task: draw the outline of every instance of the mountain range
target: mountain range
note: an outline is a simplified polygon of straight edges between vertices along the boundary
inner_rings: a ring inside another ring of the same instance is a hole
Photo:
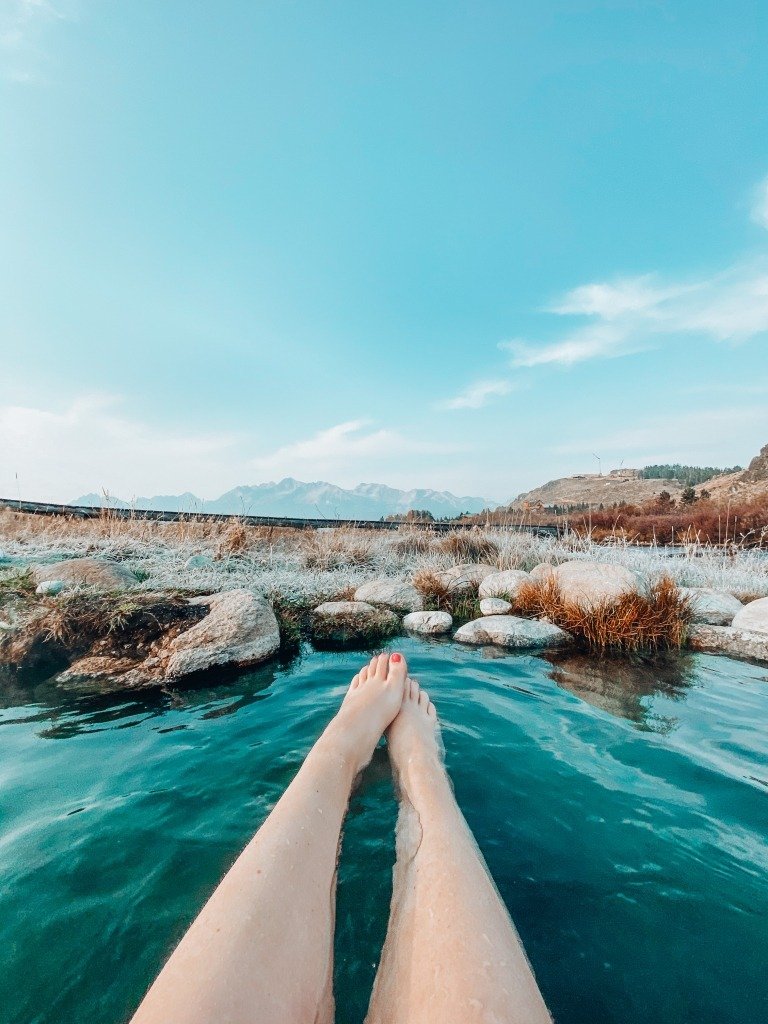
[[[157,495],[150,497],[138,497],[129,502],[119,498],[92,493],[79,497],[72,504],[100,507],[149,509],[160,511],[321,518],[363,519],[376,520],[389,515],[403,514],[412,509],[428,510],[437,518],[457,515],[463,512],[479,512],[486,508],[494,508],[499,504],[480,497],[454,495],[450,492],[427,489],[402,490],[375,483],[363,483],[352,489],[347,489],[322,481],[307,483],[291,478],[286,478],[278,482],[236,487],[214,500],[206,501],[189,492],[178,495]]]

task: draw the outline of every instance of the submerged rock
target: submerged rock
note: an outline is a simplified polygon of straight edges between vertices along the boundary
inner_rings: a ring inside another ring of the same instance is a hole
[[[735,615],[745,606],[728,592],[702,587],[679,587],[680,595],[689,598],[692,615],[691,623],[698,624],[721,625],[731,625]]]
[[[480,600],[480,610],[483,616],[498,615],[504,615],[508,613],[512,610],[512,606],[510,602],[501,598],[493,597],[487,597]]]
[[[768,632],[751,631],[730,626],[722,626],[700,624],[690,626],[688,633],[688,644],[692,649],[725,655],[764,663],[768,663]]]
[[[383,606],[399,612],[415,612],[423,609],[423,600],[421,594],[409,583],[388,578],[382,578],[367,582],[358,588],[354,595],[354,601],[365,602],[375,606]]]
[[[129,657],[123,658],[93,656],[78,659],[67,669],[56,677],[56,682],[66,686],[78,685],[95,686],[101,689],[133,689],[159,685],[158,676],[142,664]]]
[[[318,645],[341,646],[360,644],[373,644],[396,634],[400,628],[400,621],[398,616],[388,608],[376,607],[366,602],[358,601],[324,602],[314,610],[312,617],[312,638]]]
[[[491,615],[467,623],[459,628],[454,635],[454,639],[462,643],[478,645],[492,644],[515,649],[531,649],[564,646],[572,641],[571,635],[550,623],[537,620],[532,620],[510,615]]]
[[[403,620],[403,626],[407,631],[428,635],[437,635],[444,634],[450,631],[453,622],[452,617],[449,613],[442,611],[416,611],[405,616]]]
[[[138,583],[137,577],[126,567],[120,563],[95,557],[85,557],[65,560],[49,564],[39,564],[31,567],[32,576],[38,584],[55,581],[73,585],[85,585],[105,590],[123,589]]]
[[[209,606],[209,614],[194,626],[177,636],[166,646],[161,647],[156,656],[166,679],[178,678],[215,667],[246,667],[256,665],[270,658],[280,647],[279,627],[273,609],[265,598],[244,588],[192,599],[189,604]]]
[[[604,602],[616,602],[626,594],[643,592],[646,588],[640,576],[631,570],[616,564],[582,560],[573,560],[554,567],[552,575],[564,600],[586,610]]]
[[[522,585],[531,579],[528,573],[520,570],[505,570],[492,573],[485,577],[479,585],[479,598],[504,598],[511,601],[516,597]]]
[[[732,622],[734,628],[752,631],[768,635],[768,596],[748,603],[742,607],[735,616]]]

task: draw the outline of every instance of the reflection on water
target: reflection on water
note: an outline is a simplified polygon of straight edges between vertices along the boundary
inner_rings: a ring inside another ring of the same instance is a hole
[[[695,664],[693,655],[672,653],[650,656],[633,655],[622,658],[600,657],[582,653],[552,652],[545,656],[552,666],[550,676],[557,684],[604,711],[629,720],[641,728],[660,733],[668,733],[677,726],[677,718],[661,715],[653,709],[653,696],[662,695],[672,701],[684,700],[689,687],[694,684]]]
[[[595,659],[563,653],[539,657],[402,638],[396,642],[439,709],[448,766],[456,795],[522,937],[557,1024],[680,1024],[684,1021],[749,1024],[768,1019],[768,979],[764,968],[768,889],[768,730],[768,681],[765,670],[705,655],[629,660]],[[295,660],[188,690],[104,695],[66,690],[41,680],[22,685],[12,673],[0,673],[0,890],[0,1024],[117,1022],[129,1017],[158,968],[244,844],[267,815],[336,708],[362,654],[306,651]],[[351,800],[340,861],[335,948],[336,1024],[362,1024],[390,907],[396,807],[386,750],[381,747]]]

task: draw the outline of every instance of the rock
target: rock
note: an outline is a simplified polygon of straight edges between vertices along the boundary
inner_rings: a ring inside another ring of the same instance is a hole
[[[312,618],[312,633],[314,641],[319,645],[342,646],[357,644],[372,644],[394,635],[399,631],[400,625],[399,617],[389,609],[374,606],[366,602],[356,601],[324,602],[315,609]]]
[[[532,620],[510,615],[492,615],[471,621],[460,627],[454,635],[454,639],[461,643],[472,644],[494,644],[508,648],[519,649],[530,649],[563,646],[571,642],[571,636],[557,626],[537,620]]]
[[[549,563],[539,563],[531,569],[528,575],[531,580],[535,582],[540,583],[554,576],[554,566]]]
[[[416,611],[405,616],[403,620],[403,626],[406,630],[417,633],[429,635],[437,635],[449,632],[452,627],[452,617],[449,613],[442,611]]]
[[[690,626],[688,632],[688,644],[693,649],[761,662],[768,663],[768,633],[739,629],[733,626],[722,626],[700,624]]]
[[[485,597],[480,602],[480,609],[483,616],[498,615],[504,615],[508,613],[512,610],[512,604],[504,599],[495,597]]]
[[[56,596],[62,592],[67,588],[67,584],[63,580],[57,579],[52,580],[47,580],[37,585],[35,593],[39,596]]]
[[[14,628],[10,623],[0,619],[0,631],[10,631]]]
[[[748,603],[741,608],[732,620],[732,626],[736,629],[746,630],[763,634],[768,634],[768,596]]]
[[[553,576],[563,599],[585,610],[604,602],[615,602],[628,593],[641,592],[645,590],[644,584],[638,574],[622,566],[609,563],[581,560],[573,560],[554,567]]]
[[[91,557],[82,557],[49,564],[33,566],[31,570],[34,579],[39,584],[51,581],[59,581],[73,585],[88,585],[104,590],[122,589],[138,582],[136,576],[122,564],[104,559]]]
[[[273,609],[264,597],[245,589],[237,589],[205,597],[194,598],[190,603],[207,605],[210,610],[208,615],[195,625],[177,636],[157,652],[158,660],[162,666],[165,679],[174,679],[216,667],[228,666],[245,667],[259,664],[272,656],[280,646],[279,628]]]
[[[214,563],[211,557],[202,553],[198,553],[190,556],[184,563],[184,568],[189,569],[205,569],[213,567]]]
[[[159,685],[160,681],[157,675],[131,658],[89,656],[77,660],[68,668],[56,677],[56,682],[65,685],[80,685],[95,686],[113,690],[142,688]]]
[[[692,623],[699,624],[722,625],[731,625],[735,616],[744,606],[740,601],[727,592],[704,587],[679,587],[680,595],[689,598],[692,615]]]
[[[444,570],[439,570],[435,574],[451,593],[471,593],[475,591],[486,577],[497,572],[496,568],[484,563],[463,563]]]
[[[517,595],[522,584],[530,581],[529,574],[520,570],[506,570],[492,573],[486,576],[479,585],[479,598],[504,598],[513,601]]]
[[[411,584],[401,581],[385,578],[371,580],[359,587],[354,594],[354,601],[365,602],[375,606],[383,606],[399,612],[415,612],[423,609],[423,600],[421,594]]]

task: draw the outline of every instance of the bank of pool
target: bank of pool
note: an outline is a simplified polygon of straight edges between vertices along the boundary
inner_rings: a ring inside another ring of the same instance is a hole
[[[768,671],[746,664],[693,653],[651,661],[598,661],[579,655],[524,656],[414,640],[397,640],[415,674],[432,695],[442,720],[447,759],[458,799],[523,939],[543,992],[558,1024],[753,1024],[768,1019],[768,873]],[[21,685],[10,676],[0,680],[0,1015],[2,1024],[119,1022],[128,1018],[161,964],[232,860],[272,807],[333,712],[363,655],[307,651],[299,658],[194,690],[126,697],[67,694],[49,684]],[[336,949],[337,1022],[362,1022],[386,925],[394,850],[393,831],[396,811],[386,753],[380,748],[352,799],[340,865]]]

